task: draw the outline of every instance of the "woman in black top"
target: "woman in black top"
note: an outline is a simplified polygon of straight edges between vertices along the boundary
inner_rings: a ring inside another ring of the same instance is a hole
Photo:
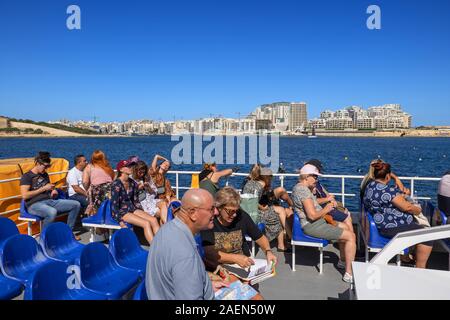
[[[212,230],[201,231],[202,241],[205,252],[207,265],[214,269],[220,264],[237,264],[243,268],[251,266],[255,262],[249,257],[250,253],[245,238],[246,235],[250,236],[260,247],[265,252],[268,262],[276,264],[277,260],[270,248],[268,240],[262,233],[247,213],[239,209],[240,199],[239,193],[231,187],[226,187],[217,192],[216,197],[216,206],[220,214],[214,218],[214,226]]]

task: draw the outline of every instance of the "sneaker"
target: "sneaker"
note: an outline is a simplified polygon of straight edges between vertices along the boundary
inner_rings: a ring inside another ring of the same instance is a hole
[[[345,269],[346,267],[346,263],[344,261],[340,260],[339,261],[336,266],[338,269]]]
[[[352,284],[353,282],[353,276],[346,272],[343,277],[342,279],[344,282]]]

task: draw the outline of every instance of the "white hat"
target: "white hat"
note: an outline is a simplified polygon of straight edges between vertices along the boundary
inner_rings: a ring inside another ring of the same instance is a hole
[[[322,176],[322,175],[319,171],[315,166],[310,164],[306,164],[299,170],[300,175],[311,175]]]

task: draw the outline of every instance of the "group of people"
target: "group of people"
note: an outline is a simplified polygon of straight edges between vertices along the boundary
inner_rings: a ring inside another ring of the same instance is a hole
[[[222,264],[236,264],[244,268],[254,265],[246,239],[246,235],[257,243],[269,263],[276,264],[277,258],[271,248],[271,242],[276,240],[278,252],[290,253],[289,240],[292,236],[293,215],[298,214],[304,234],[336,242],[340,251],[340,257],[337,267],[343,269],[343,281],[353,283],[352,266],[356,252],[356,238],[350,213],[325,187],[319,180],[324,171],[322,163],[315,158],[307,162],[298,170],[299,178],[290,195],[283,187],[272,188],[273,172],[269,168],[254,164],[240,191],[228,186],[221,187],[221,179],[233,174],[238,168],[219,170],[214,163],[205,164],[199,176],[199,189],[189,189],[184,195],[172,221],[167,221],[168,206],[176,198],[166,174],[170,168],[170,161],[157,154],[149,166],[135,155],[118,162],[115,173],[103,152],[97,150],[92,154],[89,164],[83,155],[75,156],[75,165],[69,172],[67,178],[69,199],[58,199],[58,193],[45,170],[51,165],[50,153],[41,151],[36,157],[34,167],[21,178],[21,191],[29,213],[44,217],[44,227],[53,220],[58,212],[69,212],[68,225],[74,229],[78,214],[83,212],[88,215],[95,213],[104,199],[111,199],[112,217],[124,228],[129,224],[141,227],[150,245],[146,279],[147,294],[152,299],[212,299],[215,291],[229,283],[214,276]],[[370,164],[369,172],[361,184],[361,203],[373,218],[381,235],[390,239],[400,232],[428,227],[421,219],[423,208],[410,197],[410,192],[393,172],[389,164],[377,159]],[[417,245],[412,257],[418,268],[425,268],[433,243],[422,243]],[[441,180],[439,202],[448,216],[450,173]],[[257,220],[242,208],[243,194],[250,195],[257,199]],[[199,255],[195,236],[200,236],[205,255],[203,260]],[[258,226],[258,221],[264,224],[263,232]]]
[[[150,244],[161,225],[167,222],[168,205],[175,199],[175,193],[171,187],[170,182],[165,176],[170,167],[170,161],[159,155],[155,156],[150,167],[136,156],[118,162],[115,173],[103,151],[95,150],[92,155],[89,164],[84,154],[77,155],[74,159],[74,167],[69,170],[66,180],[68,188],[68,199],[61,198],[59,194],[46,171],[51,165],[50,152],[40,152],[35,158],[35,164],[33,168],[22,176],[20,183],[22,197],[29,213],[43,218],[43,228],[53,221],[58,213],[68,212],[68,224],[74,232],[81,227],[75,223],[83,215],[89,216],[95,214],[105,200],[110,199],[112,218],[124,228],[127,224],[134,225],[142,228],[146,239]]]

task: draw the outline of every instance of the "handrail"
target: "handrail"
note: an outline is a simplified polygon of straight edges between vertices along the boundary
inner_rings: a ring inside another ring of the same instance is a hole
[[[321,176],[324,178],[337,179],[341,179],[341,192],[337,193],[329,192],[340,197],[344,206],[345,204],[346,197],[356,197],[357,195],[353,193],[346,193],[346,180],[354,180],[356,179],[361,180],[365,177],[361,175],[344,175],[329,174]],[[180,186],[179,175],[188,175],[199,174],[201,171],[185,171],[175,170],[173,171],[168,171],[166,174],[175,175],[175,189],[177,199],[180,195],[179,190],[186,190],[190,189],[190,186]],[[426,177],[419,177],[398,177],[402,180],[410,181],[411,187],[411,197],[418,199],[428,200],[432,198],[429,197],[421,197],[415,196],[415,181],[434,181],[438,182],[442,178]],[[284,187],[285,179],[286,178],[298,177],[300,175],[293,173],[274,173],[273,176],[278,177],[280,181],[281,186]],[[4,183],[14,181],[19,181],[20,177],[0,180],[0,183]],[[230,177],[244,177],[248,176],[248,173],[233,173]],[[20,195],[17,195],[4,198],[0,198],[0,201],[3,201],[22,197]],[[68,173],[67,169],[66,171],[50,172],[49,175],[54,175]],[[16,211],[20,209],[14,209],[4,212],[0,212],[0,215],[2,215]],[[287,192],[291,194],[291,191]]]

